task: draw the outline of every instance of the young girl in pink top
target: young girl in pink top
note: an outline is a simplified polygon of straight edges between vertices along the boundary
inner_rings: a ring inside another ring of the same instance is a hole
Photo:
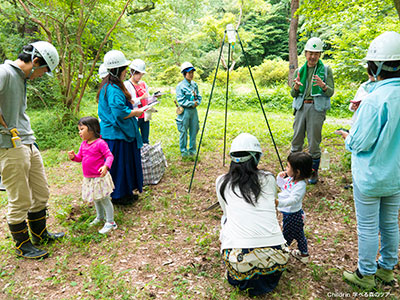
[[[114,211],[110,195],[114,189],[114,185],[111,176],[108,171],[111,167],[114,158],[108,147],[107,143],[100,138],[100,126],[98,120],[93,117],[84,117],[79,120],[78,124],[79,134],[83,141],[77,154],[75,154],[73,150],[68,152],[69,158],[73,161],[82,162],[82,168],[84,177],[82,185],[82,200],[94,201],[97,213],[96,217],[89,225],[94,225],[98,224],[106,219],[104,226],[98,233],[104,234],[118,227],[114,220]]]

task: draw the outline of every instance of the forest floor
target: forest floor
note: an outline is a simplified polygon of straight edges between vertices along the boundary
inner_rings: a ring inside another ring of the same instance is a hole
[[[48,222],[50,231],[66,231],[66,236],[62,241],[42,246],[50,252],[50,257],[41,261],[19,259],[14,256],[13,243],[4,216],[1,220],[0,235],[0,299],[248,299],[247,295],[232,288],[225,279],[225,271],[220,254],[219,234],[221,211],[219,207],[205,212],[205,209],[216,202],[215,183],[217,176],[227,171],[228,167],[222,165],[221,145],[214,151],[200,152],[200,160],[197,166],[191,193],[187,192],[193,168],[193,161],[182,161],[177,152],[168,155],[168,167],[160,183],[153,186],[147,186],[137,202],[130,206],[115,206],[115,219],[119,228],[105,236],[96,233],[99,227],[93,228],[88,225],[95,216],[95,208],[80,200],[81,178],[81,165],[64,159],[59,163],[47,165],[46,169],[51,191]],[[390,288],[379,285],[373,294],[367,294],[343,282],[341,273],[346,269],[354,271],[357,267],[357,240],[356,223],[351,190],[343,187],[351,182],[351,172],[343,163],[344,148],[341,140],[331,136],[323,143],[329,147],[331,156],[330,169],[321,173],[320,180],[316,186],[308,186],[303,208],[306,213],[305,231],[311,256],[310,262],[305,265],[291,257],[276,291],[257,299],[400,299],[400,293],[397,286]],[[260,167],[276,174],[279,170],[272,146],[267,145]],[[0,211],[5,217],[7,196],[3,191],[0,196]],[[396,278],[400,280],[399,270],[396,266]],[[66,152],[60,152],[59,156],[66,157]],[[44,160],[51,158],[44,153]],[[277,215],[281,222],[281,213]]]

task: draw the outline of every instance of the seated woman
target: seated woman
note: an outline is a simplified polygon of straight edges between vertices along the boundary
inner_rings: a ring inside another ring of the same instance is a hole
[[[219,202],[223,211],[220,236],[222,256],[227,269],[228,282],[242,290],[247,290],[251,296],[261,295],[272,291],[277,285],[290,255],[285,247],[285,241],[277,219],[275,205],[276,191],[275,178],[271,173],[259,170],[257,166],[262,154],[261,148],[257,138],[247,133],[243,133],[234,139],[231,146],[230,155],[232,160],[228,174],[219,176],[216,181],[216,190]]]

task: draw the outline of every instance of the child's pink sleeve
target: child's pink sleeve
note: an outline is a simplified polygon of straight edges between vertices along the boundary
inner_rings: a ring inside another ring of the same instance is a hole
[[[81,143],[78,153],[76,154],[73,160],[73,161],[78,162],[82,162],[82,151],[83,143]]]
[[[109,148],[107,143],[103,140],[102,139],[102,143],[100,145],[100,149],[102,153],[104,158],[105,158],[105,164],[108,168],[109,169],[111,168],[114,158],[114,157]]]

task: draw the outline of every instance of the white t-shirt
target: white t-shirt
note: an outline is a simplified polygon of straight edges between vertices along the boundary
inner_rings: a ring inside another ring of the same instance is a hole
[[[242,197],[238,197],[232,190],[229,183],[226,187],[224,193],[227,202],[224,201],[220,193],[220,187],[223,181],[223,175],[219,176],[216,181],[216,191],[219,202],[223,211],[223,215],[221,221],[221,230],[220,234],[221,250],[235,248],[251,248],[275,246],[283,244],[286,242],[284,238],[276,216],[275,202],[276,194],[275,178],[269,173],[260,170],[259,175],[261,186],[261,192],[255,206],[248,203]],[[236,194],[241,195],[239,188],[235,189]]]
[[[278,187],[283,191],[278,194],[278,199],[279,203],[278,206],[278,210],[282,212],[293,213],[299,211],[302,207],[302,201],[305,195],[306,191],[306,183],[303,179],[297,182],[293,182],[293,178],[289,177],[283,178],[278,175],[277,178],[277,183]]]

